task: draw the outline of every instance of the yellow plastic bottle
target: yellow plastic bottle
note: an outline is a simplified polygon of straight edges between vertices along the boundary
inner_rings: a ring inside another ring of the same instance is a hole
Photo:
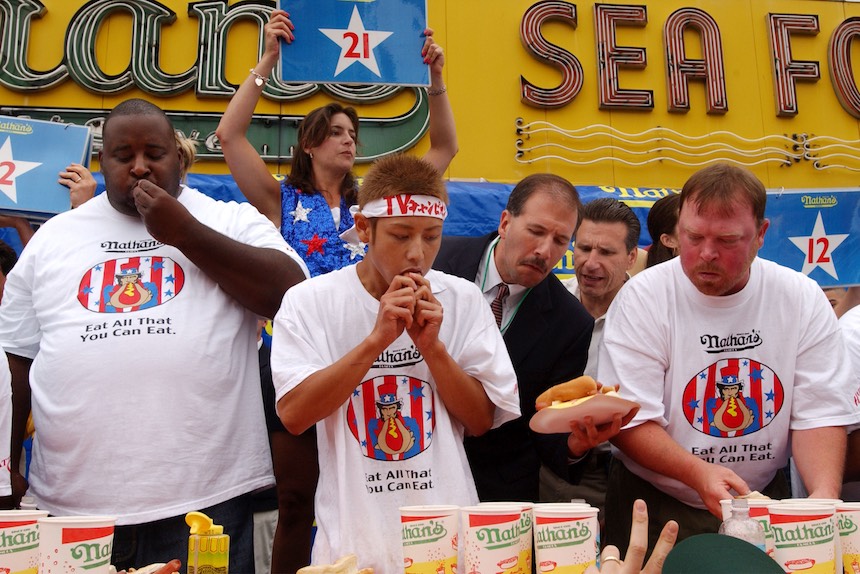
[[[186,522],[190,527],[189,546],[187,574],[228,574],[229,552],[229,536],[223,533],[223,526],[213,524],[213,520],[203,513],[197,512],[191,512],[186,515]]]

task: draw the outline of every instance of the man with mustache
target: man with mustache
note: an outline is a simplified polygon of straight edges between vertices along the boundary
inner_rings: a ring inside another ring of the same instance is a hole
[[[860,413],[852,400],[856,390],[835,316],[819,286],[805,275],[757,257],[770,221],[764,218],[767,191],[751,171],[727,164],[715,164],[695,173],[682,188],[678,229],[680,256],[641,272],[621,289],[608,311],[597,371],[604,384],[621,384],[620,394],[641,404],[638,414],[611,442],[619,449],[611,466],[606,503],[607,543],[626,548],[625,529],[630,530],[630,506],[641,497],[652,511],[653,525],[672,517],[681,525],[678,540],[703,532],[717,532],[721,519],[720,500],[758,490],[774,499],[791,496],[783,469],[791,453],[811,498],[839,498],[846,447],[846,426],[860,421]],[[761,420],[752,420],[735,405],[729,406],[742,421],[733,427],[715,424],[707,405],[716,403],[721,385],[738,386],[743,379],[743,402]],[[648,545],[655,544],[658,532],[651,529]]]
[[[578,480],[582,465],[576,464],[591,448],[618,432],[621,425],[620,418],[599,428],[587,420],[574,424],[569,435],[539,435],[529,430],[528,423],[534,413],[536,397],[550,386],[584,374],[594,321],[582,305],[551,272],[566,251],[578,226],[582,206],[576,189],[566,179],[550,174],[533,174],[520,181],[511,193],[497,231],[483,237],[445,237],[434,265],[437,269],[474,281],[481,289],[488,304],[493,308],[516,372],[522,416],[479,437],[466,437],[466,450],[481,501],[508,500],[537,501],[539,494],[539,472],[542,461],[559,476],[574,482]]]

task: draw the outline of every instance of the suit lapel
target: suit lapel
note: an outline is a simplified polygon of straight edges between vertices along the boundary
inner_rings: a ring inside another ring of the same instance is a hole
[[[504,337],[512,362],[516,366],[522,362],[536,344],[548,327],[550,314],[552,313],[552,303],[548,286],[549,276],[532,289],[527,295],[510,326],[505,333]]]

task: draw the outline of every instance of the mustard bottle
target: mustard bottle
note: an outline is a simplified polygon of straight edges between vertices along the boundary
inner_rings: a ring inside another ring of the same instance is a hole
[[[197,512],[191,512],[186,515],[186,522],[190,527],[188,562],[187,574],[228,574],[229,550],[229,536],[223,533],[223,526],[213,524],[213,520],[203,513]]]

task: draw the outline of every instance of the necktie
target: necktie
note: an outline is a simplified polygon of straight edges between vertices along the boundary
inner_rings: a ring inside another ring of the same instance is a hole
[[[498,327],[501,328],[504,302],[509,293],[509,287],[504,283],[500,283],[498,286],[498,291],[495,298],[490,305]]]

